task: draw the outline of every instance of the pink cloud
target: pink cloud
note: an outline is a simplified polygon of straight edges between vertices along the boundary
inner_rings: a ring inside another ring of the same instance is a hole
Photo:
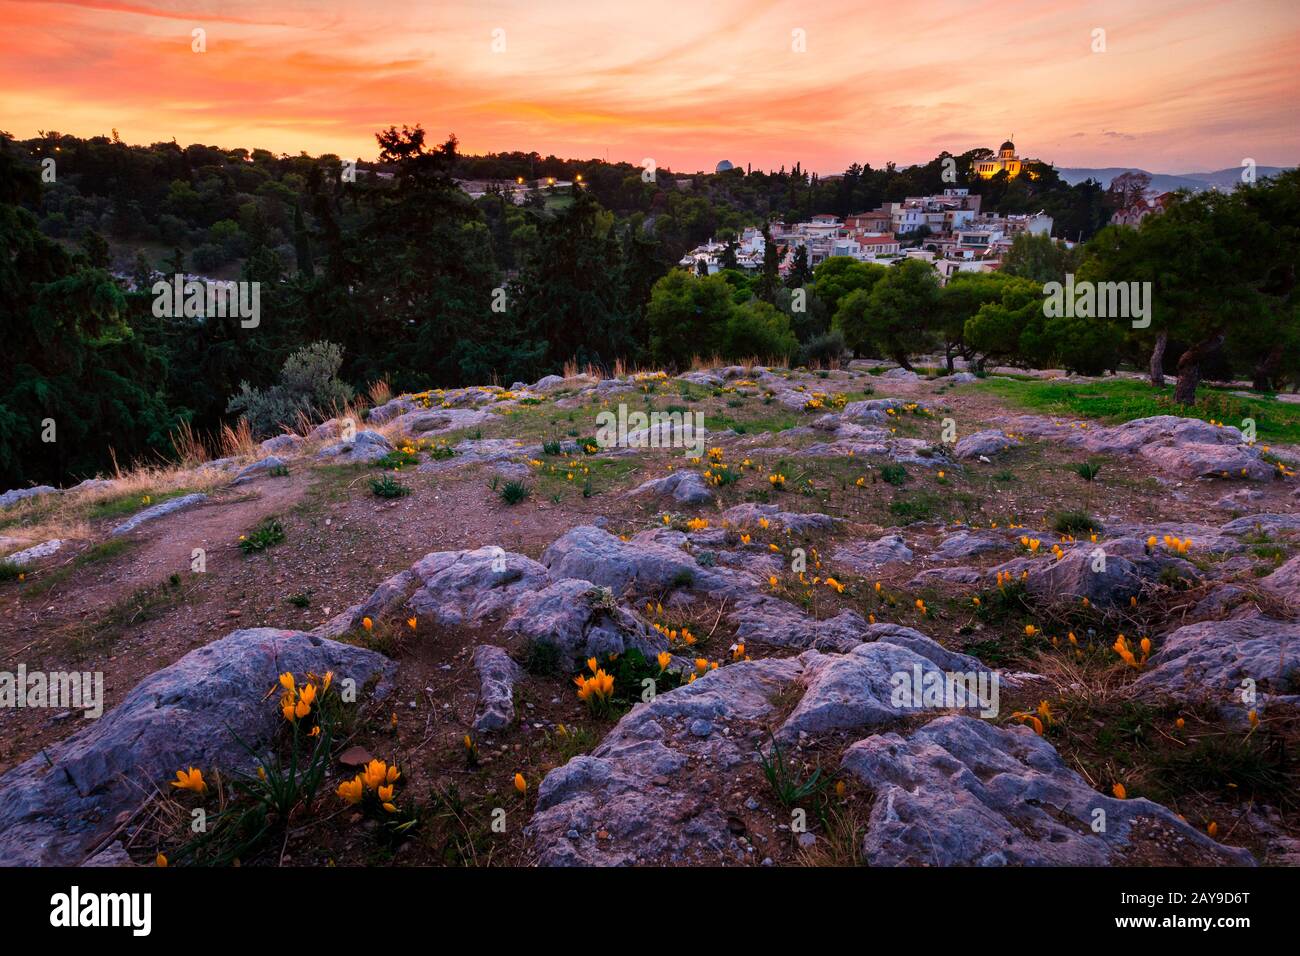
[[[1294,63],[1300,50],[1300,13],[1286,0],[1216,3],[1199,0],[1038,4],[991,0],[866,8],[851,0],[812,5],[778,2],[663,3],[652,5],[456,0],[434,4],[401,1],[373,9],[349,2],[39,2],[0,0],[0,117],[17,136],[48,128],[91,135],[117,128],[128,141],[178,140],[372,156],[374,130],[386,124],[421,122],[437,135],[455,131],[468,151],[521,149],[583,157],[598,155],[688,170],[711,167],[721,157],[766,168],[801,161],[805,167],[831,173],[853,162],[922,162],[941,150],[993,146],[1012,133],[1023,153],[1068,165],[1137,165],[1172,171],[1236,165],[1246,154],[1265,164],[1293,164],[1300,143]],[[190,30],[207,30],[207,53],[190,52]],[[1092,30],[1106,30],[1106,53],[1091,52]],[[805,31],[807,53],[791,50],[794,30]],[[492,52],[493,29],[504,30],[505,50]]]

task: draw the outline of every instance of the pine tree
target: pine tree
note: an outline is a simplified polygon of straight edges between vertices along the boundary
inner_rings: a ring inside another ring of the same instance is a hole
[[[764,241],[764,247],[762,271],[754,293],[760,300],[771,304],[775,304],[777,292],[780,286],[779,275],[779,252],[772,239],[769,223],[765,221],[762,227],[762,233]]]
[[[294,211],[294,235],[296,259],[298,275],[311,278],[315,273],[309,232],[306,227],[301,204],[297,204]]]

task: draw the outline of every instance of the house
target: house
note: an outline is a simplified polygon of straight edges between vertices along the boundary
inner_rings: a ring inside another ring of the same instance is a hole
[[[889,210],[884,208],[852,215],[845,218],[844,223],[845,230],[855,233],[879,234],[892,231],[892,216]]]
[[[1000,265],[1000,260],[989,258],[991,259],[969,259],[965,260],[939,259],[935,260],[933,264],[939,275],[941,285],[946,285],[953,275],[959,272],[996,272]]]
[[[890,232],[880,234],[865,234],[858,236],[856,240],[863,256],[876,256],[897,255],[900,250],[900,242]]]
[[[1173,198],[1175,194],[1171,192],[1166,192],[1149,198],[1145,197],[1139,199],[1130,206],[1116,210],[1109,222],[1113,225],[1137,227],[1147,216],[1162,213]]]

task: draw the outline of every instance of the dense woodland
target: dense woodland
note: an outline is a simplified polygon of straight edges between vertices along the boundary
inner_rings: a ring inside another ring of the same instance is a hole
[[[1045,164],[1014,180],[967,178],[987,149],[956,155],[957,183],[943,182],[946,155],[907,169],[853,165],[840,177],[821,179],[799,168],[643,176],[640,166],[511,153],[463,157],[453,137],[435,145],[419,127],[378,132],[378,155],[349,182],[342,159],[167,143],[129,147],[114,136],[83,139],[52,133],[22,142],[0,132],[0,304],[6,350],[0,369],[0,485],[74,481],[121,463],[168,456],[178,427],[208,434],[242,413],[263,433],[293,413],[324,414],[330,403],[383,379],[396,390],[535,379],[570,362],[681,367],[697,354],[828,363],[850,354],[888,357],[906,365],[918,354],[936,352],[976,363],[1052,365],[1095,374],[1127,364],[1179,376],[1179,398],[1191,402],[1200,377],[1246,377],[1262,390],[1293,387],[1300,378],[1294,267],[1300,258],[1300,179],[1294,171],[1231,194],[1184,196],[1136,230],[1102,226],[1125,196],[1089,182],[1070,187]],[[887,268],[836,258],[781,278],[772,259],[757,275],[729,268],[707,279],[673,268],[685,251],[710,237],[726,241],[746,226],[828,212],[842,215],[963,184],[982,195],[986,212],[1048,211],[1059,235],[1087,241],[1073,249],[1039,236],[1020,238],[1000,273],[961,275],[941,289],[931,267],[917,261]],[[151,308],[153,280],[180,272],[261,282],[261,322],[254,330],[235,319],[156,318]],[[1043,316],[1043,285],[1071,272],[1083,279],[1153,282],[1155,307],[1151,327],[1135,331],[1125,322]],[[521,205],[497,193],[471,201],[454,180],[552,177],[582,183],[573,193],[531,189]],[[52,420],[58,441],[41,440]]]

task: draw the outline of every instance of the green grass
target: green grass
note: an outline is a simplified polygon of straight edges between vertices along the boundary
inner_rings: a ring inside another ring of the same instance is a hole
[[[396,449],[375,462],[374,466],[387,470],[391,470],[415,466],[420,462],[418,454],[405,452],[401,449]]]
[[[79,567],[110,559],[129,550],[135,543],[126,538],[112,538],[94,545],[77,557],[74,563]]]
[[[549,496],[557,502],[574,493],[589,497],[622,487],[641,464],[631,456],[624,458],[612,458],[590,457],[555,461],[558,470],[552,474],[548,468],[535,472],[539,493]],[[565,476],[571,472],[576,476],[571,482]],[[582,469],[585,465],[589,473],[584,475]],[[673,450],[675,456],[679,450]]]
[[[1079,510],[1071,510],[1057,513],[1053,518],[1053,529],[1060,534],[1075,534],[1092,532],[1101,530],[1101,525],[1099,521],[1087,512]]]
[[[1295,782],[1280,743],[1256,735],[1248,738],[1222,735],[1200,738],[1186,748],[1163,755],[1156,761],[1157,779],[1172,789],[1210,791],[1229,793],[1242,799],[1259,798],[1272,800],[1285,799],[1294,793]]]
[[[753,417],[736,417],[725,414],[705,415],[705,428],[711,432],[731,429],[740,434],[771,433],[784,431],[813,420],[802,413],[789,412],[771,415],[757,415]]]
[[[167,581],[144,586],[111,605],[95,618],[77,622],[70,634],[70,649],[79,658],[92,652],[107,650],[120,638],[143,623],[159,618],[175,607],[185,602],[186,596],[180,576],[174,573]]]
[[[564,724],[565,731],[562,735],[557,731],[551,734],[546,735],[546,742],[556,748],[560,764],[566,763],[575,756],[587,753],[599,743],[599,737],[596,732],[589,728],[580,725]]]
[[[34,580],[29,579],[24,592],[28,597],[38,597],[70,579],[77,569],[111,559],[131,549],[137,543],[127,538],[113,538],[92,546],[77,556],[72,562],[56,566],[40,572]]]
[[[1266,396],[1241,397],[1223,389],[1201,386],[1195,406],[1183,406],[1172,402],[1173,385],[1156,390],[1143,381],[1125,380],[1098,381],[1082,384],[996,377],[965,386],[990,391],[1014,404],[1044,413],[1096,419],[1113,424],[1159,415],[1170,414],[1207,420],[1211,419],[1240,427],[1243,418],[1254,418],[1258,442],[1300,443],[1300,406],[1279,402]]]

